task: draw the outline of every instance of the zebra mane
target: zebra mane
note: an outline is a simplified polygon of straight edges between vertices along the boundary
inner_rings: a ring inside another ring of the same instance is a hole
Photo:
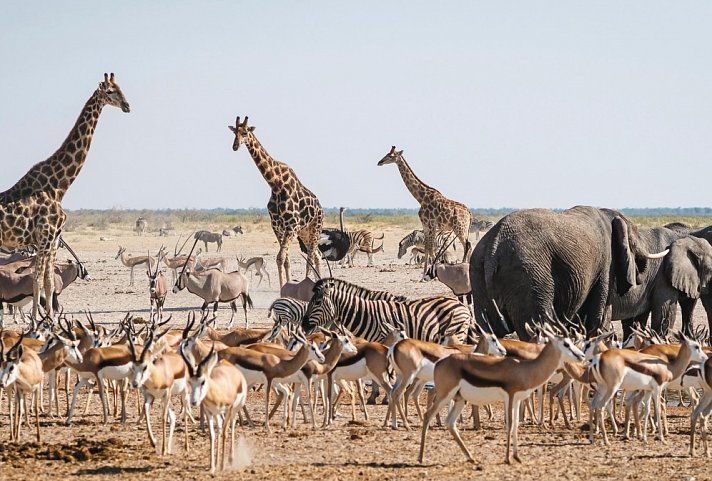
[[[331,283],[334,289],[353,295],[369,299],[402,301],[408,298],[405,296],[398,296],[387,291],[379,290],[373,290],[350,282],[342,279],[330,277],[321,279],[316,282],[314,287],[315,291],[319,288],[321,288],[325,282]]]

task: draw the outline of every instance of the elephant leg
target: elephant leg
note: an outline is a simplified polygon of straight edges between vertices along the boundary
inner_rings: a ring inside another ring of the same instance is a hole
[[[710,339],[712,339],[712,292],[708,292],[710,293],[705,293],[700,297],[702,301],[704,307],[707,314],[709,330]]]
[[[666,336],[670,327],[674,325],[676,317],[676,303],[677,299],[674,296],[672,299],[668,298],[662,302],[655,305],[651,311],[651,329],[655,332],[663,336]]]
[[[589,293],[578,312],[581,318],[585,319],[586,327],[589,333],[594,332],[600,327],[602,328],[610,319],[611,315],[611,310],[606,307],[609,291],[608,286],[599,278],[593,285]],[[567,317],[572,317],[567,313],[562,313]]]
[[[677,300],[681,308],[682,318],[682,331],[688,335],[692,335],[692,320],[693,312],[697,302],[697,300],[692,298],[687,297],[681,298]]]

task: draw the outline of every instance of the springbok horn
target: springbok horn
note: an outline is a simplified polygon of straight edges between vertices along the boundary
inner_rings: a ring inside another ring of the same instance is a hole
[[[211,349],[209,352],[206,357],[201,360],[196,369],[196,370],[199,374],[202,368],[210,358],[215,351],[215,340],[214,342],[213,340]]]
[[[187,339],[189,335],[193,325],[195,319],[195,315],[193,311],[188,314],[188,318],[186,326],[183,332],[182,339]],[[191,320],[191,316],[192,314],[192,318]]]
[[[666,249],[663,251],[658,253],[652,254],[646,254],[646,257],[649,259],[657,259],[665,257],[668,253],[669,253],[670,249]]]
[[[188,358],[182,348],[179,351],[188,369],[190,377],[194,377],[195,376],[195,372],[193,366],[193,364]]]

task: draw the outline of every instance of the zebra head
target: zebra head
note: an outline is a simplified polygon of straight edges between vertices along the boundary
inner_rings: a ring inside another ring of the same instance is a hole
[[[313,295],[308,305],[301,324],[304,332],[308,335],[312,333],[319,327],[326,327],[332,324],[336,318],[336,309],[332,297],[334,283],[332,279],[322,279],[316,283],[313,289]]]

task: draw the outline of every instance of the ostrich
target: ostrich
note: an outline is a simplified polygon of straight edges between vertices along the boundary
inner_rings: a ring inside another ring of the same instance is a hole
[[[340,211],[340,229],[322,229],[318,245],[318,248],[321,253],[323,258],[329,261],[341,261],[349,250],[350,244],[350,240],[348,235],[344,230],[344,226],[343,215],[345,208],[341,206]],[[299,237],[298,239],[301,251],[307,253],[306,248]]]

